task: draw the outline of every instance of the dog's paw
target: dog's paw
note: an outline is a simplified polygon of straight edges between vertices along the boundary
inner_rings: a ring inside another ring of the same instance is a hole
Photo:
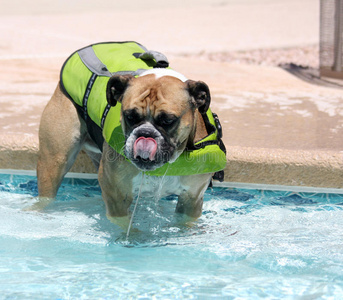
[[[40,212],[44,210],[48,205],[54,201],[54,199],[53,198],[43,197],[38,197],[38,201],[33,204],[29,206],[24,208],[23,211],[36,211]]]
[[[189,215],[183,214],[178,214],[177,217],[177,222],[178,226],[189,228],[191,228],[195,226],[197,222],[198,218],[187,216]]]
[[[130,217],[128,216],[119,217],[115,217],[107,215],[107,217],[109,221],[117,226],[119,226],[124,232],[128,232],[127,231],[130,225]],[[132,227],[130,231],[139,231],[137,230],[133,228]]]

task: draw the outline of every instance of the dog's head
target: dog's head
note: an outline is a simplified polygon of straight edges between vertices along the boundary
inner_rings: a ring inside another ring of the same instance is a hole
[[[122,105],[121,122],[126,141],[124,151],[125,155],[138,168],[145,171],[156,169],[168,162],[174,162],[183,151],[189,142],[193,142],[195,131],[196,111],[205,114],[210,104],[210,94],[208,86],[202,82],[183,79],[182,75],[169,70],[157,69],[158,71],[149,71],[137,78],[130,75],[116,75],[110,78],[107,87],[107,102],[114,107],[119,101]]]

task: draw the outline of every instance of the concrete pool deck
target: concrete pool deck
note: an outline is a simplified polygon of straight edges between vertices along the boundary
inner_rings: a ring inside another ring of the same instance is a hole
[[[183,3],[152,0],[145,2],[155,8],[143,7],[140,1],[131,1],[137,5],[129,9],[126,3],[114,4],[110,1],[101,2],[109,7],[96,7],[89,1],[59,2],[50,7],[44,7],[42,0],[31,1],[29,6],[18,6],[19,0],[10,3],[0,0],[3,8],[0,14],[0,27],[2,31],[0,45],[0,169],[15,169],[34,170],[36,165],[38,146],[38,129],[40,116],[58,81],[60,67],[71,52],[88,44],[103,41],[137,40],[150,49],[163,52],[168,56],[172,67],[190,78],[205,81],[210,87],[212,95],[212,108],[219,116],[223,126],[228,161],[225,181],[236,182],[339,188],[343,188],[343,90],[317,86],[302,81],[280,68],[274,67],[216,62],[197,57],[196,53],[245,50],[249,49],[294,47],[318,43],[319,12],[316,1],[308,0],[273,1],[261,0],[258,5],[252,0],[242,1],[230,1],[188,0]],[[73,168],[72,172],[95,172],[86,155],[81,154]]]

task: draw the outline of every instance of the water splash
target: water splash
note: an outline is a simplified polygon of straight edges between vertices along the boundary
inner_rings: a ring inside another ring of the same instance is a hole
[[[130,220],[126,235],[126,239],[128,239],[132,225],[134,216],[136,211],[139,200],[141,196],[141,192],[144,181],[144,178],[145,172],[142,172],[142,175],[141,182],[138,194],[136,198],[135,204],[134,207]]]

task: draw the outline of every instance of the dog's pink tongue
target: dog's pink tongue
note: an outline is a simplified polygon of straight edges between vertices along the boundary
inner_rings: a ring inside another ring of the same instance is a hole
[[[149,138],[142,137],[140,137],[135,141],[134,146],[134,158],[136,158],[139,156],[143,159],[150,159],[152,162],[155,158],[155,156],[157,149],[157,143],[154,138],[147,137]]]

